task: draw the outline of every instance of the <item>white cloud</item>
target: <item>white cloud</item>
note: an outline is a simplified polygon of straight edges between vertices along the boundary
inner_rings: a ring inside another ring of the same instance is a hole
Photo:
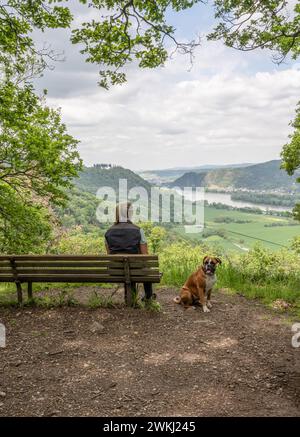
[[[189,73],[183,68],[183,59],[178,59],[163,69],[148,71],[130,70],[127,85],[114,88],[107,92],[94,85],[83,89],[82,95],[77,88],[75,95],[68,95],[61,98],[50,98],[49,103],[54,106],[61,106],[64,119],[73,135],[81,139],[80,152],[86,163],[103,162],[113,162],[135,169],[195,165],[211,163],[255,162],[277,158],[290,130],[289,122],[293,117],[295,106],[297,102],[300,83],[300,71],[294,68],[276,69],[249,74],[238,71],[238,54],[234,61],[236,67],[229,68],[225,61],[225,68],[211,74],[198,68]],[[221,57],[226,58],[227,48],[218,49],[215,54],[220,62]],[[211,55],[211,67],[215,69],[215,56]],[[208,59],[204,58],[208,70]]]
[[[187,58],[180,56],[168,61],[165,67],[154,70],[140,70],[132,64],[128,69],[128,81],[125,85],[113,88],[108,92],[98,87],[98,66],[85,63],[78,47],[67,43],[69,31],[49,31],[42,38],[50,42],[58,50],[65,49],[66,62],[57,64],[54,71],[46,72],[44,78],[37,82],[38,88],[48,88],[48,103],[52,106],[62,108],[62,114],[70,132],[82,141],[79,148],[86,165],[98,162],[112,162],[134,169],[142,169],[209,164],[220,164],[240,162],[258,162],[278,157],[290,131],[289,122],[293,117],[296,104],[299,99],[300,77],[299,63],[277,67],[270,60],[266,52],[241,53],[224,47],[220,42],[204,43],[198,50],[192,71],[188,71],[190,65]],[[92,10],[78,9],[77,24],[96,13]]]

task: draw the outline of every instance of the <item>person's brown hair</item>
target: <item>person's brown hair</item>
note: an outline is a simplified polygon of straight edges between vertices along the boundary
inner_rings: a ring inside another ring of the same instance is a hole
[[[126,222],[131,222],[130,218],[129,217],[129,211],[132,206],[132,203],[130,202],[127,202],[119,204],[116,207],[116,211],[115,224],[116,224],[120,223],[120,219],[123,214],[125,217],[125,209],[126,211]],[[121,211],[122,214],[120,214],[120,209]],[[124,222],[124,220],[121,221]]]

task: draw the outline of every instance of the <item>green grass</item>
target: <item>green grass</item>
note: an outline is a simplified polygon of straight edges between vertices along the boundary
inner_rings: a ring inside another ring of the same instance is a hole
[[[71,298],[72,294],[78,287],[83,286],[91,286],[101,288],[111,288],[111,284],[105,283],[37,283],[32,283],[33,291],[34,302],[39,303],[45,302],[45,307],[49,301],[49,306],[54,305],[59,305],[60,300],[64,300],[68,305],[68,299],[70,300],[69,305],[72,305]],[[0,305],[12,305],[17,303],[16,287],[14,283],[0,283]],[[54,298],[48,296],[36,297],[35,294],[37,293],[54,290],[53,289],[57,290],[59,297],[56,303]],[[22,284],[23,296],[24,304],[28,304],[27,300],[27,283]]]
[[[17,301],[16,288],[15,284],[7,283],[0,283],[0,305],[5,306],[17,305]]]
[[[26,290],[24,286],[23,302],[22,306],[32,306],[44,308],[51,308],[67,306],[76,306],[80,304],[74,297],[73,295],[77,285],[83,285],[81,284],[63,284],[58,287],[57,286],[55,295],[48,295],[38,296],[34,294],[40,291],[48,291],[54,288],[48,283],[46,288],[44,284],[33,284],[33,298],[30,302],[27,298]],[[120,306],[113,301],[112,296],[102,296],[95,291],[95,283],[91,284],[83,284],[86,286],[93,285],[93,290],[90,295],[86,306],[93,309],[102,308],[114,308]],[[0,306],[7,307],[11,307],[18,306],[18,303],[14,284],[0,284]],[[159,312],[161,309],[160,303],[153,300],[145,302],[142,302],[137,298],[133,305],[134,307],[155,312]],[[110,286],[112,284],[105,284]]]
[[[104,297],[98,294],[97,292],[93,291],[90,296],[88,302],[88,307],[93,309],[100,308],[113,308],[116,306],[113,302],[112,298],[110,296],[108,297]]]
[[[286,278],[281,281],[270,278],[259,281],[254,281],[244,275],[228,264],[218,270],[218,282],[217,284],[218,288],[227,288],[233,293],[240,293],[250,299],[259,299],[265,304],[271,306],[273,302],[280,299],[292,305],[291,306],[291,313],[300,318],[300,279],[292,275],[291,279]]]
[[[258,298],[264,303],[268,305],[279,299],[283,300],[291,305],[291,311],[299,317],[300,315],[300,255],[286,249],[276,252],[267,249],[259,245],[250,251],[241,255],[237,254],[227,254],[221,251],[216,253],[211,247],[208,253],[219,255],[223,261],[222,265],[218,267],[217,274],[218,279],[217,286],[229,289],[234,293],[241,293],[249,298]],[[162,285],[181,287],[190,274],[202,263],[203,256],[207,254],[206,249],[202,245],[196,246],[189,246],[184,243],[178,243],[164,249],[160,256],[160,267],[164,274],[162,280]]]
[[[67,306],[74,306],[79,304],[74,297],[73,293],[76,287],[69,288],[66,284],[62,284],[62,286],[58,288],[58,293],[54,296],[35,296],[36,292],[50,290],[53,288],[53,284],[33,284],[33,298],[30,302],[27,298],[27,290],[25,286],[23,288],[23,306],[31,305],[44,307]],[[11,306],[18,305],[15,285],[11,283],[2,283],[0,286],[0,306]]]
[[[209,231],[213,233],[215,231],[216,233],[203,239],[203,234],[186,234],[182,225],[174,226],[173,231],[185,239],[194,243],[198,243],[202,242],[220,246],[226,251],[233,251],[239,253],[245,252],[239,246],[250,249],[255,245],[257,239],[267,240],[285,246],[290,246],[293,238],[300,235],[300,224],[295,226],[295,221],[288,218],[272,216],[261,214],[255,214],[242,212],[234,210],[219,209],[209,206],[205,208],[205,232]],[[280,246],[264,241],[263,246],[273,251],[279,250]],[[229,223],[218,223],[214,220],[221,217],[228,217],[236,222]],[[270,227],[266,227],[263,225],[269,225],[273,223],[287,224],[286,226]],[[249,223],[236,223],[237,220],[249,221]],[[223,238],[216,234],[221,231],[225,234]],[[234,232],[244,234],[244,236],[235,234]]]
[[[57,295],[53,296],[34,297],[31,301],[27,301],[26,300],[25,305],[29,305],[41,307],[46,308],[58,307],[69,306],[75,306],[79,305],[79,303],[74,297],[72,291],[66,290],[60,290]]]
[[[143,302],[140,305],[142,309],[154,312],[160,312],[162,308],[160,303],[158,301],[154,300],[151,299],[151,300]]]
[[[250,248],[255,244],[255,239],[259,238],[286,246],[290,244],[292,240],[295,236],[300,235],[300,225],[296,226],[288,226],[290,223],[294,223],[293,220],[284,218],[265,215],[253,214],[245,213],[237,211],[220,210],[212,207],[207,207],[205,210],[205,224],[208,229],[224,229],[225,231],[232,231],[247,235],[254,237],[254,239],[243,236],[239,236],[228,232],[227,238],[233,242],[239,242],[242,238],[244,241],[244,245]],[[215,217],[225,216],[237,220],[249,220],[251,223],[238,223],[234,222],[230,223],[218,223],[214,222]],[[265,227],[264,224],[277,223],[286,223],[287,226],[273,227]],[[278,246],[265,242],[264,246],[272,250],[277,250]]]

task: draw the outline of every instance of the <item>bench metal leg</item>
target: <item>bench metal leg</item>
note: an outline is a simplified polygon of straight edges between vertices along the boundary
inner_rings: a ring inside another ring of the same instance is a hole
[[[127,306],[134,306],[134,305],[136,301],[136,293],[137,293],[135,285],[132,283],[126,284],[125,282],[124,286],[125,292],[125,302]]]
[[[125,294],[125,302],[127,306],[131,307],[135,306],[136,302],[137,292],[136,284],[132,283],[128,284],[124,284]]]
[[[132,306],[132,297],[131,288],[131,284],[126,284],[125,282],[124,286],[125,292],[125,302],[127,306]]]
[[[18,303],[21,304],[22,304],[23,300],[22,291],[22,287],[20,282],[16,282],[17,292]]]
[[[33,299],[32,290],[32,282],[28,282],[28,290],[27,288],[28,296],[28,300],[32,300]]]

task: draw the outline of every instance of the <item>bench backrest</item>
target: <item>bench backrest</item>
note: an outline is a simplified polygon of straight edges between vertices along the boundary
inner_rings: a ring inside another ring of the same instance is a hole
[[[13,255],[4,255],[0,256],[0,282],[159,282],[161,276],[159,272],[157,255],[139,255],[120,254],[116,255]]]

